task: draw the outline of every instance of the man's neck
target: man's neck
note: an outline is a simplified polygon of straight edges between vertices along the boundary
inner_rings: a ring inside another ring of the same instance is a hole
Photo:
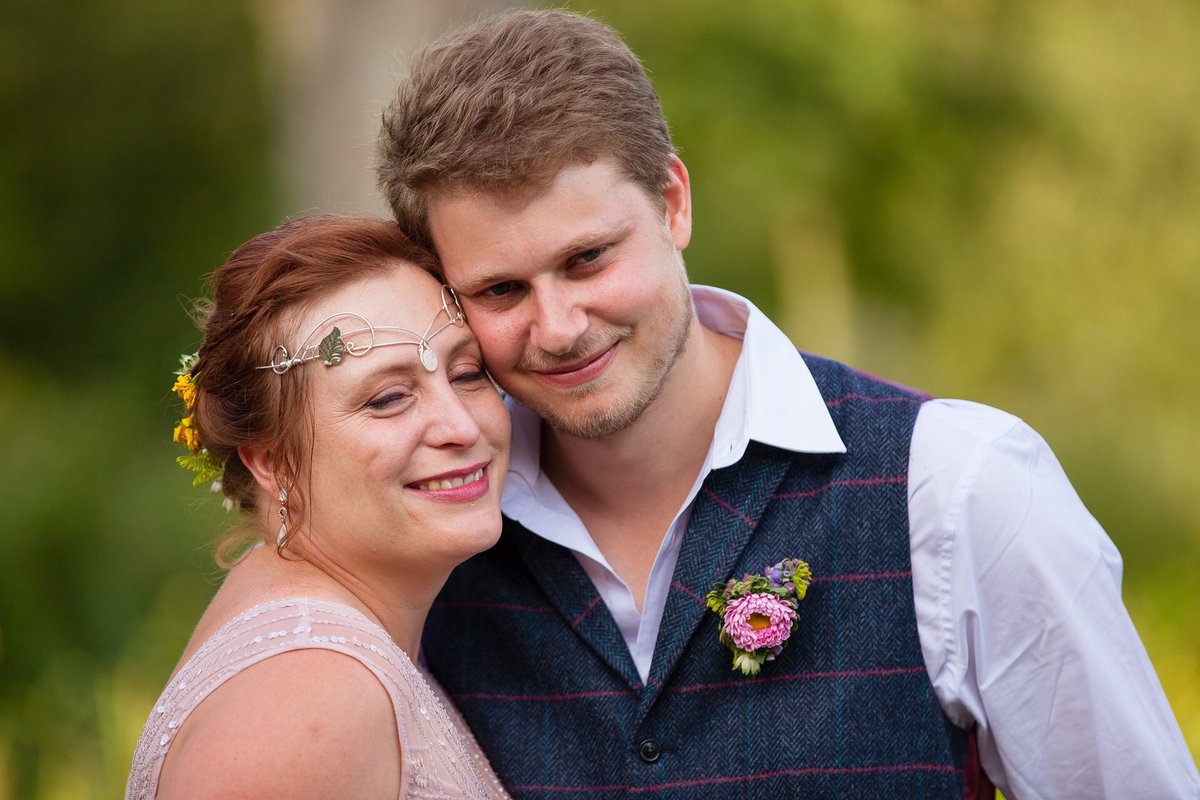
[[[610,436],[590,440],[567,436],[543,426],[540,467],[580,518],[606,559],[631,589],[639,609],[649,573],[663,537],[691,489],[705,461],[741,349],[741,342],[706,329],[696,321],[687,346],[671,371],[661,393],[631,427]]]

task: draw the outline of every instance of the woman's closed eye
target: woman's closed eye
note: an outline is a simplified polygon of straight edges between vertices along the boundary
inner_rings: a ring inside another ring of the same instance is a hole
[[[487,383],[486,374],[480,366],[465,367],[455,370],[450,379],[452,383],[459,387],[466,388],[472,388],[477,384]]]
[[[366,403],[365,407],[375,411],[386,410],[397,407],[411,396],[408,392],[397,390],[390,390],[382,393]]]

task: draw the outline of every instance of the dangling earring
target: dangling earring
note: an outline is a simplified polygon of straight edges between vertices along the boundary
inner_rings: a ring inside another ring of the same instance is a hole
[[[281,557],[288,543],[289,533],[286,523],[288,515],[287,505],[288,494],[286,489],[281,488],[279,492],[279,498],[280,506],[278,513],[280,524],[277,534],[276,541],[276,548],[277,552]]]

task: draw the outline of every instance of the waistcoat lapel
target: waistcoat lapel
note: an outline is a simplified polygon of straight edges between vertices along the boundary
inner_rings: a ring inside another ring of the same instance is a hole
[[[735,464],[710,473],[697,496],[676,566],[656,644],[649,679],[639,710],[638,719],[643,719],[675,667],[685,647],[708,612],[704,597],[717,581],[724,581],[730,577],[778,486],[785,476],[792,461],[787,455],[770,447],[751,442],[745,456]],[[731,655],[718,643],[714,627],[712,639],[713,659],[727,659]]]
[[[569,550],[535,535],[520,526],[506,520],[507,534],[513,536],[518,550],[534,578],[553,606],[575,633],[633,689],[640,688],[641,681],[619,628],[589,577]],[[556,668],[570,669],[570,665],[564,664]]]

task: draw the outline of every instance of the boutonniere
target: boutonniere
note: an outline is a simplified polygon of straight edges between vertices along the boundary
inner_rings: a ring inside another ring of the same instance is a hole
[[[744,575],[742,579],[719,583],[706,596],[707,606],[720,617],[719,641],[733,652],[733,667],[749,677],[759,673],[764,662],[773,660],[783,648],[796,626],[798,604],[805,597],[811,578],[810,565],[799,559],[786,559],[766,568],[761,575]]]

